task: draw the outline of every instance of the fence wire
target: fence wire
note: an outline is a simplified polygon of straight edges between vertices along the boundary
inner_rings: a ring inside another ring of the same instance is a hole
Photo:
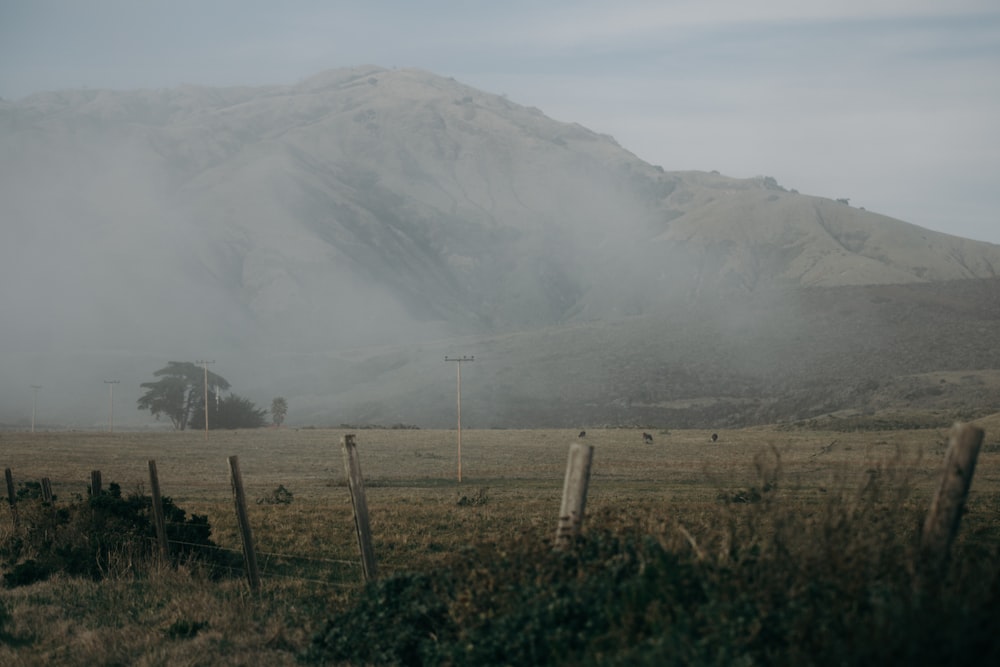
[[[312,576],[304,576],[280,571],[281,568],[298,569],[308,569],[309,564],[320,566],[336,566],[327,571],[333,576],[341,577],[340,568],[349,568],[355,572],[364,568],[360,560],[351,560],[310,555],[256,550],[257,555],[262,558],[259,575],[273,580],[294,581],[343,588],[358,588],[363,582],[330,581]],[[186,548],[192,552],[196,551],[218,553],[227,553],[244,558],[244,553],[242,549],[226,547],[214,544],[202,544],[167,538],[167,544],[176,547]],[[209,564],[213,568],[242,577],[247,575],[245,568],[214,562]],[[193,524],[188,521],[166,521],[164,525],[175,528],[188,529],[200,524]],[[16,517],[17,505],[16,501],[10,503],[10,511]],[[159,542],[154,536],[145,538],[155,546]],[[83,500],[90,495],[76,494],[76,500]]]
[[[268,568],[279,565],[267,559],[260,568],[259,575],[274,580],[297,581],[318,584],[341,588],[356,588],[361,584],[334,581],[277,572]],[[348,566],[356,569],[362,567],[359,562],[340,559],[332,559],[300,555],[257,551],[258,556],[264,556],[268,558],[278,558],[300,560],[326,564],[331,564]],[[243,550],[215,545],[193,543],[180,540],[167,539],[168,544],[188,547],[208,551],[230,553],[243,558]],[[212,567],[241,576],[246,576],[246,569],[222,564],[213,563]],[[146,540],[154,544],[157,539],[150,537]]]

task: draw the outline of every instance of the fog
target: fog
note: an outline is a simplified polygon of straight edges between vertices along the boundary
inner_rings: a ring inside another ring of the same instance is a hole
[[[691,181],[643,163],[609,139],[576,125],[556,123],[530,108],[424,73],[365,69],[334,71],[294,86],[244,89],[61,93],[41,95],[0,107],[0,177],[4,242],[0,247],[0,424],[23,429],[34,416],[37,428],[105,428],[111,419],[110,379],[116,428],[166,428],[135,408],[142,384],[169,361],[209,360],[237,393],[266,408],[277,395],[289,399],[289,426],[388,423],[447,426],[453,422],[454,370],[443,356],[475,354],[468,378],[477,388],[466,401],[471,426],[516,426],[522,418],[545,424],[545,396],[567,421],[576,418],[574,399],[628,402],[630,389],[614,380],[623,355],[647,353],[648,342],[616,333],[615,323],[650,317],[666,332],[685,326],[671,316],[683,304],[710,305],[718,288],[745,293],[747,269],[766,287],[771,269],[749,253],[750,269],[732,263],[739,253],[725,237],[696,242],[670,225],[682,212],[669,207],[702,205],[759,184],[718,179],[728,189],[707,196]],[[715,311],[706,326],[716,341],[773,335],[766,313],[748,307]],[[730,360],[740,373],[760,373],[760,355]],[[783,336],[796,336],[793,316],[780,324]],[[654,349],[659,364],[677,351]]]
[[[555,324],[577,311],[593,319],[615,314],[611,304],[637,269],[621,252],[633,251],[647,212],[633,200],[629,184],[590,156],[557,159],[566,170],[552,170],[552,158],[525,155],[523,117],[530,117],[530,131],[551,133],[550,122],[503,102],[515,118],[500,137],[479,142],[474,134],[420,127],[421,117],[384,120],[385,141],[375,147],[364,142],[372,127],[347,120],[348,136],[327,150],[328,132],[343,129],[336,106],[353,102],[334,96],[319,105],[293,90],[273,103],[274,90],[247,91],[221,102],[206,90],[184,89],[158,94],[87,91],[37,96],[0,110],[0,176],[5,242],[0,249],[0,301],[3,305],[0,423],[24,427],[34,407],[37,427],[99,428],[111,421],[107,381],[115,379],[115,420],[120,427],[156,427],[150,416],[134,409],[143,383],[168,361],[215,360],[214,370],[263,407],[279,394],[290,398],[294,424],[297,405],[317,417],[352,419],[338,411],[334,395],[351,389],[377,404],[371,378],[348,370],[401,345],[410,352],[392,352],[396,369],[449,347],[446,341],[429,350],[413,350],[416,344]],[[444,139],[469,168],[455,173],[453,159],[433,146]],[[294,108],[304,108],[326,127],[309,133]],[[426,382],[450,386],[449,370]],[[277,141],[268,134],[280,126],[288,137]],[[233,113],[239,102],[252,109]],[[585,294],[605,294],[584,303]]]

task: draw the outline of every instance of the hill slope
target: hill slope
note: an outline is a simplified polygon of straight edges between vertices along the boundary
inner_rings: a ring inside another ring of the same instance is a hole
[[[668,172],[643,162],[603,134],[546,118],[542,112],[422,71],[361,67],[327,72],[290,86],[117,92],[85,90],[43,94],[0,105],[0,185],[6,241],[0,248],[0,295],[5,378],[13,378],[2,397],[9,413],[23,412],[23,386],[116,373],[140,382],[166,360],[220,357],[220,372],[253,388],[261,402],[282,393],[315,408],[311,415],[363,415],[329,406],[331,396],[356,395],[348,404],[375,405],[400,392],[399,376],[379,372],[362,387],[344,378],[366,376],[354,362],[372,345],[450,347],[456,336],[502,347],[508,357],[544,370],[559,387],[551,390],[569,405],[592,395],[565,389],[590,364],[654,369],[667,351],[646,345],[680,309],[700,322],[716,302],[753,295],[775,313],[761,319],[785,330],[788,326],[771,291],[881,284],[923,284],[1000,276],[1000,247],[937,233],[827,199],[790,192],[769,178],[735,180],[716,173]],[[497,395],[514,407],[489,423],[544,422],[546,411],[521,379],[497,379]],[[568,336],[588,358],[560,366],[519,347]],[[595,397],[622,395],[607,372],[584,384]],[[289,359],[336,359],[321,379],[313,362],[290,364]],[[439,421],[442,408],[406,421]],[[702,345],[699,353],[715,358],[719,353]],[[622,398],[630,411],[643,401]]]

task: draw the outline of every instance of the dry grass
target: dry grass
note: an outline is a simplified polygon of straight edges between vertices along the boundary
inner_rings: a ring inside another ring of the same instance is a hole
[[[190,513],[207,514],[218,545],[239,550],[226,457],[238,454],[248,499],[259,498],[282,485],[295,495],[291,505],[252,504],[250,514],[264,575],[264,592],[253,597],[240,578],[214,583],[198,572],[143,568],[100,583],[60,578],[0,593],[0,662],[7,664],[245,664],[252,661],[291,665],[326,618],[357,586],[360,571],[340,444],[341,430],[263,430],[240,432],[196,433],[1,433],[0,450],[17,483],[48,477],[60,502],[85,493],[92,469],[127,489],[148,487],[147,460],[156,459],[162,492]],[[782,500],[815,508],[888,470],[906,478],[915,502],[928,504],[939,475],[946,431],[835,432],[757,428],[720,432],[716,443],[708,430],[657,431],[650,446],[637,430],[588,430],[585,441],[596,448],[587,513],[643,513],[651,523],[667,521],[703,539],[722,498],[732,498],[780,477]],[[554,533],[569,443],[578,442],[577,431],[464,431],[462,444],[463,484],[456,482],[456,440],[454,431],[364,430],[355,432],[364,473],[380,575],[426,569],[445,562],[465,545],[499,544],[527,536],[545,540]],[[1000,416],[981,421],[988,430],[970,497],[969,530],[995,520],[974,516],[977,507],[992,511],[1000,494]],[[4,516],[0,541],[13,529]]]
[[[84,492],[91,470],[100,469],[104,479],[117,481],[125,488],[148,484],[147,460],[156,459],[163,492],[182,504],[219,501],[230,498],[227,457],[238,454],[249,497],[254,498],[284,484],[298,499],[325,500],[344,479],[340,439],[345,430],[285,430],[263,429],[251,431],[213,432],[206,443],[203,432],[105,433],[63,432],[41,433],[3,432],[0,440],[5,466],[11,467],[17,480],[35,480],[48,475],[58,496]],[[914,469],[933,473],[948,434],[945,429],[883,432],[790,431],[754,428],[720,432],[718,442],[710,442],[710,431],[690,430],[653,433],[654,444],[643,444],[640,431],[626,429],[588,430],[585,442],[595,447],[594,488],[623,486],[667,494],[696,487],[710,494],[712,484],[734,484],[747,474],[760,450],[775,449],[781,456],[785,473],[813,486],[839,466],[859,466],[901,455]],[[463,431],[463,487],[560,488],[568,445],[578,441],[576,432],[565,430]],[[419,430],[364,430],[356,432],[363,472],[372,489],[388,488],[457,489],[455,431]]]

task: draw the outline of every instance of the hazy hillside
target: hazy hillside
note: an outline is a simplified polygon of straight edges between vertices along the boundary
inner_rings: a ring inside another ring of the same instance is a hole
[[[997,278],[1000,274],[1000,246],[940,234],[825,198],[790,192],[770,178],[734,179],[717,173],[669,172],[641,161],[606,135],[548,118],[540,111],[426,72],[365,67],[327,72],[294,85],[253,88],[54,92],[0,104],[0,198],[5,242],[0,247],[0,302],[3,306],[0,422],[23,419],[27,385],[40,384],[61,394],[54,422],[84,421],[101,403],[91,392],[108,374],[123,377],[122,400],[133,406],[140,382],[166,360],[217,359],[217,370],[262,403],[281,393],[310,420],[441,422],[450,408],[447,368],[414,366],[410,354],[498,352],[482,419],[492,425],[581,421],[595,410],[624,422],[673,413],[672,401],[721,393],[709,378],[737,378],[737,402],[765,390],[792,391],[785,336],[794,331],[823,333],[796,351],[804,367],[831,355],[852,331],[843,320],[829,322],[798,289]],[[720,305],[757,323],[746,359],[730,350],[745,339],[736,328],[714,338]],[[864,312],[879,322],[899,294]],[[731,418],[761,418],[763,407]],[[891,373],[917,372],[901,361]],[[678,373],[675,357],[692,367]]]
[[[1000,279],[897,285],[825,288],[762,293],[745,298],[703,300],[676,308],[670,315],[648,315],[485,337],[466,337],[404,347],[362,348],[303,360],[289,357],[287,364],[323,368],[347,381],[347,389],[331,394],[321,382],[298,399],[301,424],[356,423],[446,425],[454,422],[455,368],[442,360],[445,355],[475,354],[475,362],[463,364],[463,423],[472,427],[636,425],[717,428],[838,414],[844,416],[906,411],[938,412],[943,420],[1000,411],[1000,347],[995,343],[1000,324]]]

